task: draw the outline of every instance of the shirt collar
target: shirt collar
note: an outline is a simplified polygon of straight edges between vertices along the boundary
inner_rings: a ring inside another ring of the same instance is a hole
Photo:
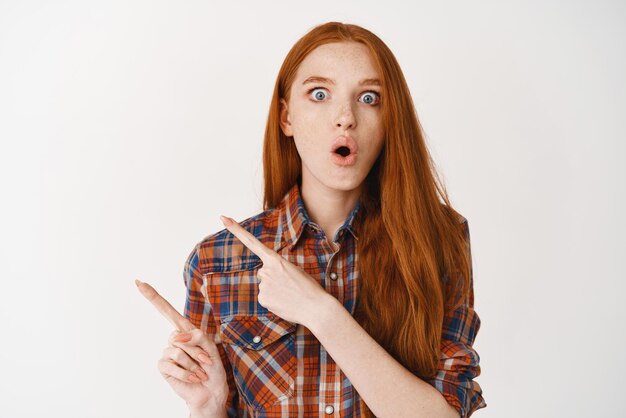
[[[279,224],[282,228],[283,241],[288,245],[290,250],[296,245],[303,232],[306,225],[310,223],[314,223],[310,218],[306,210],[301,197],[300,186],[296,182],[284,196],[279,206]],[[342,226],[338,229],[333,241],[337,241],[338,237],[343,230],[348,230],[358,241],[358,236],[353,227],[353,222],[360,208],[361,204],[359,200],[344,222]]]

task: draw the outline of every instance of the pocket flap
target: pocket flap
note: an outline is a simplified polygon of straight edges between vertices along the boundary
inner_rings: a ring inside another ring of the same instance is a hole
[[[262,315],[258,316],[242,315],[234,315],[220,319],[220,329],[223,341],[249,349],[259,350],[276,341],[286,335],[295,332],[296,328],[296,324],[275,316]]]

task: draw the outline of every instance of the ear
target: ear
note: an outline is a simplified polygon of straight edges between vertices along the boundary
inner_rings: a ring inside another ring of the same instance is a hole
[[[280,101],[280,117],[279,115],[280,122],[280,126],[285,136],[289,137],[293,137],[293,132],[290,120],[289,119],[288,106],[285,100],[281,98]]]

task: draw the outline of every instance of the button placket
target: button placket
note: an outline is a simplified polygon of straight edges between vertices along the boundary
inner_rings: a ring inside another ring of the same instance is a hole
[[[337,249],[331,256],[328,262],[327,267],[327,274],[330,278],[330,279],[334,281],[338,279],[338,275],[335,271],[328,273],[328,271],[332,265],[332,261],[336,254],[340,251],[341,247],[340,244],[337,244]]]

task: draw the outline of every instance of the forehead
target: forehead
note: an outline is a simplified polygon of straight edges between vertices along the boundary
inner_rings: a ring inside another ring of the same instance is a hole
[[[296,73],[295,80],[300,81],[312,75],[321,76],[337,79],[347,79],[378,78],[379,76],[375,66],[373,58],[367,46],[361,43],[355,42],[336,42],[322,45],[316,48],[307,55],[300,65]]]

